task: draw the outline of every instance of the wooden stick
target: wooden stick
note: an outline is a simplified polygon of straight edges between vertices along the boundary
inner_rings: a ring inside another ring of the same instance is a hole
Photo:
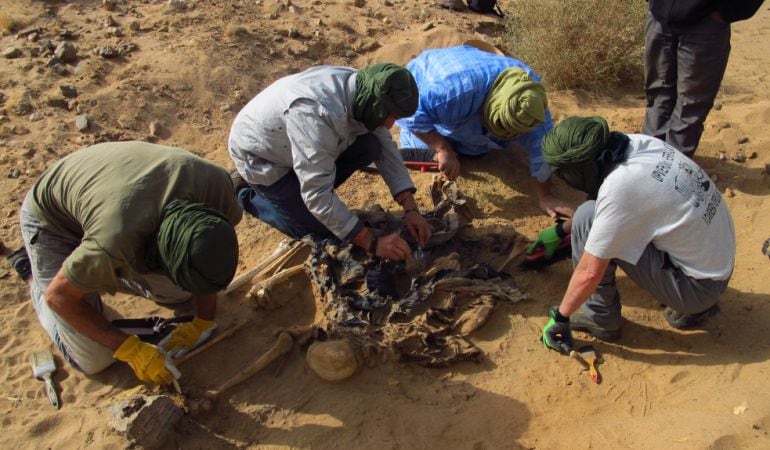
[[[298,241],[292,241],[288,244],[284,239],[272,254],[253,268],[246,272],[236,277],[225,289],[222,294],[225,295],[238,288],[253,278],[268,266],[273,263],[279,258],[294,248],[298,245]]]
[[[293,346],[293,338],[287,331],[282,331],[271,348],[250,365],[244,368],[237,374],[226,381],[217,388],[206,393],[206,397],[210,399],[215,400],[225,391],[247,380],[255,375],[268,366],[281,356],[289,352]]]
[[[246,324],[247,322],[244,321],[237,324],[218,334],[197,348],[196,348],[173,361],[175,365],[179,365],[188,360],[209,349],[219,342],[232,335]]]

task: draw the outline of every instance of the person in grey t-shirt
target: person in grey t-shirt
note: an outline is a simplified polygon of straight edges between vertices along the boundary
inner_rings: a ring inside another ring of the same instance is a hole
[[[411,258],[410,246],[397,234],[377,237],[352,213],[334,191],[356,171],[374,162],[396,201],[403,208],[406,226],[418,243],[425,244],[431,235],[430,226],[419,212],[413,196],[415,189],[389,131],[396,119],[413,114],[417,107],[418,93],[414,79],[407,70],[394,64],[382,63],[359,70],[343,67],[321,66],[279,79],[251,100],[239,113],[232,126],[229,139],[229,152],[244,183],[237,183],[237,197],[244,210],[289,236],[297,239],[309,234],[318,237],[335,237],[352,242],[375,255],[399,261]]]
[[[695,326],[719,311],[718,302],[732,274],[735,256],[735,233],[732,219],[719,191],[704,171],[684,154],[657,138],[609,131],[606,121],[600,117],[572,117],[559,124],[543,139],[543,156],[556,174],[571,186],[588,194],[590,200],[581,205],[573,218],[553,231],[557,238],[571,232],[574,272],[560,305],[549,310],[550,320],[543,330],[542,339],[546,347],[568,354],[572,346],[571,330],[585,331],[602,340],[614,340],[620,336],[621,318],[620,294],[615,285],[615,267],[621,267],[628,277],[666,306],[664,315],[669,324],[677,329]],[[542,232],[539,240],[548,240]]]

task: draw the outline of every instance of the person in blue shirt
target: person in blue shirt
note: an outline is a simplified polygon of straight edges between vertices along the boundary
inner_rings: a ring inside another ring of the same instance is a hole
[[[542,159],[541,142],[544,135],[553,128],[552,118],[547,106],[547,98],[539,76],[529,67],[517,59],[485,51],[472,45],[462,45],[454,47],[425,50],[406,66],[414,77],[419,90],[419,105],[415,115],[396,121],[401,130],[400,139],[402,148],[429,148],[435,151],[440,170],[450,180],[456,179],[460,172],[460,163],[456,155],[477,156],[501,149],[514,142],[527,151],[531,175],[536,178],[539,207],[549,215],[572,216],[573,208],[551,194],[550,168]]]

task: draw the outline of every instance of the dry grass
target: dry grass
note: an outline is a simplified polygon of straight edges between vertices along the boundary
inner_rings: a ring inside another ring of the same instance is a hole
[[[638,83],[642,80],[644,35],[644,25],[647,3],[636,0],[517,0],[506,19],[506,42],[511,54],[531,66],[542,76],[549,87],[562,88],[576,88],[598,91],[616,87],[626,83]]]
[[[6,11],[0,11],[0,29],[7,33],[13,33],[25,27],[27,23],[24,19],[17,16],[11,14]]]

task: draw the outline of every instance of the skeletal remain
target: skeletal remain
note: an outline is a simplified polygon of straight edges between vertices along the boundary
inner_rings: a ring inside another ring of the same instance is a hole
[[[328,381],[338,381],[346,379],[353,375],[358,369],[359,364],[354,350],[350,343],[345,340],[335,340],[333,341],[315,341],[308,349],[306,359],[309,367],[321,378]]]
[[[228,294],[254,278],[258,274],[277,260],[300,245],[300,241],[289,241],[283,240],[272,254],[253,268],[246,272],[236,277],[227,287],[223,292],[223,294]]]
[[[221,341],[232,335],[246,324],[246,322],[241,322],[216,335],[200,346],[178,358],[173,361],[176,366],[196,356],[212,347]]]
[[[506,259],[496,270],[500,272],[512,262],[516,260],[517,262],[516,266],[520,263],[523,258],[527,247],[529,243],[527,239],[522,235],[517,234],[514,240],[514,244],[512,249],[509,255]]]
[[[304,266],[301,264],[281,271],[266,279],[260,281],[252,287],[248,294],[251,297],[256,300],[257,304],[262,307],[268,306],[271,304],[270,293],[271,290],[299,274],[304,272]]]
[[[223,383],[217,389],[206,391],[206,397],[213,402],[217,400],[225,391],[249,379],[267,367],[273,362],[290,351],[293,346],[293,339],[290,333],[283,331],[279,335],[276,341],[271,348],[251,364],[243,368],[240,372]]]

